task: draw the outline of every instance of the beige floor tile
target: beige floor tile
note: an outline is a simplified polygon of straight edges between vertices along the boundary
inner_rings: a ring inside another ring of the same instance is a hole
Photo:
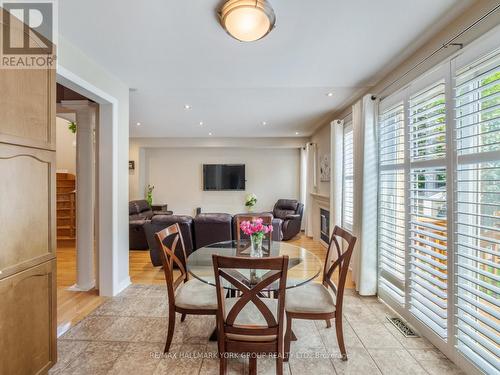
[[[58,374],[73,360],[82,352],[83,352],[90,342],[86,341],[60,340],[59,339],[57,345],[58,357],[57,362],[55,366],[49,371],[49,374],[54,375]]]
[[[413,338],[409,337],[405,337],[392,323],[386,322],[388,323],[384,323],[385,326],[402,345],[407,349],[433,349],[434,347],[429,341],[422,337],[415,337]]]
[[[325,323],[321,321],[316,321],[316,327],[317,327],[325,347],[329,353],[334,354],[340,354],[338,344],[335,326],[332,320],[332,327],[327,329]],[[347,350],[354,348],[363,348],[363,345],[346,319],[345,318],[343,322],[344,342]]]
[[[131,341],[136,342],[161,343],[165,344],[166,339],[167,335],[167,318],[153,318],[143,317],[141,319],[143,324],[142,326],[142,330],[135,335]]]
[[[323,375],[328,375],[335,374],[335,370],[333,366],[332,362],[328,353],[306,353],[298,355],[291,355],[289,362],[290,370],[292,375],[303,375],[308,374]]]
[[[119,317],[115,317],[115,319],[111,325],[102,331],[100,335],[98,336],[98,340],[107,341],[123,341],[128,342],[133,341],[133,338],[143,331],[144,323],[143,318]]]
[[[161,359],[154,373],[155,374],[162,374],[191,375],[199,373],[203,360],[202,353],[205,353],[206,346],[189,344],[184,344],[182,345],[176,345],[172,347],[168,355]]]
[[[134,374],[149,375],[153,374],[161,359],[160,355],[163,351],[163,346],[160,344],[132,343],[127,346],[125,350],[118,358],[109,372],[108,375],[125,375]]]
[[[465,374],[456,365],[444,356],[438,349],[434,348],[435,349],[409,349],[409,353],[413,356],[428,373],[432,375],[454,375]]]
[[[339,375],[375,375],[380,374],[380,371],[369,354],[365,348],[352,348],[347,350],[348,360],[344,361],[339,357],[341,356],[332,357],[332,362],[336,372]]]
[[[87,346],[85,350],[78,355],[61,373],[65,375],[102,375],[106,374],[110,371],[118,357],[123,354],[127,344],[123,343],[97,342],[92,342]]]
[[[109,316],[104,317],[100,316],[89,316],[76,325],[75,327],[71,329],[62,336],[61,339],[66,340],[66,339],[79,340],[98,340],[98,338],[102,333],[102,331],[111,326],[117,318]]]
[[[402,349],[395,350],[393,349],[368,349],[369,353],[381,371],[385,375],[423,375],[427,373],[421,366],[406,350]]]
[[[382,323],[373,324],[359,323],[361,322],[350,322],[356,334],[367,349],[402,349],[402,346],[399,342],[389,331]]]

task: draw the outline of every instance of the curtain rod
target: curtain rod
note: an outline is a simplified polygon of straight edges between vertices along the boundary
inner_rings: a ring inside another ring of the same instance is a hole
[[[458,46],[460,50],[464,45],[461,43],[454,43],[454,41],[460,37],[488,17],[499,9],[500,5],[496,5],[495,7],[476,20],[471,24],[462,30],[439,47],[408,70],[402,75],[393,81],[388,84],[380,90],[378,92],[377,96],[379,96],[383,93],[389,88],[400,81],[409,74],[435,55],[445,49],[451,46]]]

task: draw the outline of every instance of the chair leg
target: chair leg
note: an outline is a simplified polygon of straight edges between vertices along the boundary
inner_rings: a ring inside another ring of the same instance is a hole
[[[186,314],[184,312],[181,316],[181,322],[184,322],[186,318]]]
[[[249,375],[257,375],[257,360],[256,356],[254,356],[250,355],[249,362]]]
[[[285,334],[285,340],[284,351],[285,361],[289,361],[290,348],[290,344],[292,337],[291,338],[292,332],[292,319],[287,313],[286,318],[287,324]]]
[[[336,334],[339,347],[342,356],[342,360],[345,361],[347,360],[347,355],[345,347],[343,334],[342,319],[342,315],[335,317]]]
[[[175,321],[176,315],[175,317],[175,312],[173,309],[169,311],[168,328],[166,345],[165,346],[164,353],[166,353],[169,351],[173,336],[175,325]]]
[[[331,321],[332,320],[328,319],[327,318],[326,323],[327,328],[331,328]]]
[[[220,359],[219,363],[220,375],[225,375],[226,373],[227,364],[227,360],[224,355],[221,355],[224,353],[221,353]]]
[[[283,358],[282,353],[278,353],[278,355],[276,359],[276,375],[283,375]]]

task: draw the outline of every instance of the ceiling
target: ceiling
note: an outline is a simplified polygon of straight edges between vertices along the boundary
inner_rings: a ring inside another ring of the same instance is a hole
[[[251,43],[241,43],[228,36],[219,25],[215,12],[222,3],[217,0],[147,0],[138,2],[127,0],[59,0],[59,30],[65,38],[130,87],[130,137],[206,137],[263,137],[307,136],[356,95],[373,84],[437,30],[470,4],[471,0],[355,0],[271,0],[277,19],[277,27],[264,39]]]

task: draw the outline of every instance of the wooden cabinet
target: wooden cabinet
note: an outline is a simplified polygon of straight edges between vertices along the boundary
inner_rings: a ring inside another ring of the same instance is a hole
[[[2,336],[0,342],[0,351],[2,359],[0,363],[0,374],[28,375],[41,373],[45,373],[56,361],[56,330],[56,260],[51,260],[8,277],[0,280],[0,331]]]
[[[0,278],[6,277],[14,273],[40,263],[54,258],[55,240],[55,152],[11,145],[0,143],[0,174],[1,178],[0,211],[0,238],[2,238],[0,256]]]
[[[0,69],[0,287],[0,374],[44,374],[55,364],[57,355],[56,344],[56,309],[55,214],[55,103],[55,71],[51,69]],[[0,40],[4,29],[0,26]]]

